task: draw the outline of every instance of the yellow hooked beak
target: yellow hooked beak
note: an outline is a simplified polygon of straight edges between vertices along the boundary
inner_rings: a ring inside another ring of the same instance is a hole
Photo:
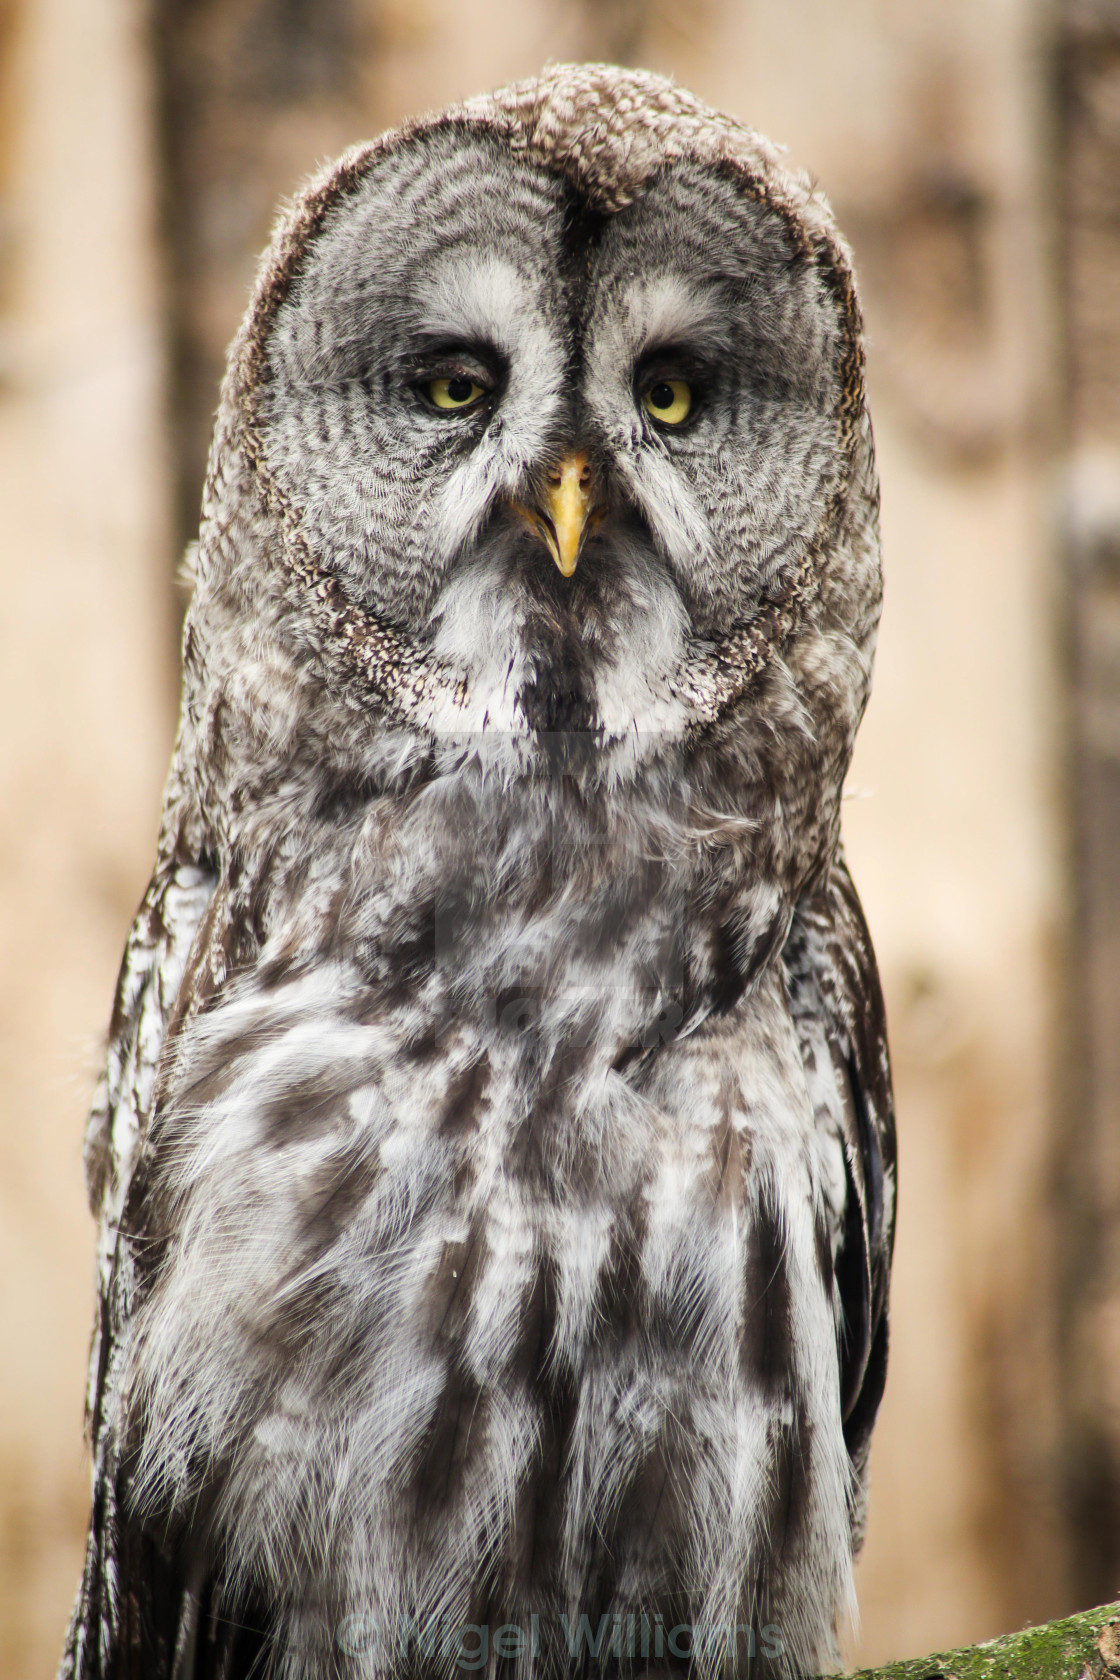
[[[593,528],[602,516],[602,510],[594,506],[595,488],[587,452],[580,451],[567,456],[549,473],[540,508],[530,508],[518,503],[510,504],[546,545],[561,574],[566,578],[571,577],[576,569],[583,540],[588,530]]]

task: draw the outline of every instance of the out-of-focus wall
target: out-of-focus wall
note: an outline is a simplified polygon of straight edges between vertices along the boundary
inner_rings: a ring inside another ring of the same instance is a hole
[[[1068,590],[1072,937],[1065,1052],[1066,1085],[1060,1118],[1062,1243],[1060,1279],[1063,1372],[1066,1376],[1063,1440],[1076,1576],[1094,1598],[1113,1594],[1120,1571],[1120,921],[1120,268],[1120,0],[1063,0],[1055,79],[1061,125],[1057,204],[1068,406],[1062,550]]]
[[[81,1438],[84,1361],[92,1306],[92,1246],[80,1167],[81,1130],[125,931],[146,881],[173,718],[173,617],[166,526],[165,452],[159,422],[161,339],[152,226],[153,183],[148,71],[138,14],[119,0],[8,0],[0,19],[0,1348],[0,1672],[16,1680],[53,1672],[80,1564],[88,1478]]]
[[[852,773],[845,829],[884,971],[897,1068],[902,1182],[891,1373],[872,1461],[871,1527],[859,1577],[864,1627],[849,1649],[868,1660],[975,1639],[1061,1610],[1076,1598],[1057,1499],[1058,1421],[1049,1209],[1055,935],[1064,915],[1057,864],[1056,587],[1050,501],[1057,377],[1045,254],[1048,132],[1041,11],[1029,0],[510,0],[165,1],[149,35],[136,0],[30,0],[0,43],[11,114],[2,130],[0,465],[3,510],[0,749],[0,1218],[3,1336],[0,1507],[6,1540],[0,1664],[13,1678],[45,1673],[55,1659],[77,1570],[85,1491],[79,1432],[93,1237],[78,1185],[81,1118],[120,945],[145,878],[171,721],[172,528],[197,501],[206,415],[276,197],[346,141],[560,57],[615,57],[665,71],[779,139],[825,184],[853,241],[866,296],[870,383],[881,465],[888,590],[875,692]],[[161,321],[167,321],[168,384],[161,383]]]

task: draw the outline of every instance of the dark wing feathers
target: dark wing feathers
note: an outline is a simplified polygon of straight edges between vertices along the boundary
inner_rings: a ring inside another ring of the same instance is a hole
[[[94,1100],[86,1135],[86,1175],[92,1208],[99,1221],[97,1300],[87,1400],[87,1421],[93,1456],[93,1500],[85,1564],[59,1675],[68,1680],[158,1680],[184,1671],[174,1663],[177,1634],[189,1609],[188,1578],[171,1542],[146,1532],[129,1515],[122,1468],[117,1459],[116,1412],[125,1350],[138,1284],[135,1256],[121,1233],[122,1216],[141,1154],[159,1063],[175,1021],[182,1019],[187,994],[205,987],[210,968],[191,958],[211,922],[206,913],[214,898],[215,876],[207,867],[176,857],[174,848],[165,848],[128,937],[117,987],[104,1072]]]
[[[835,1074],[833,1115],[841,1123],[847,1178],[847,1194],[842,1233],[833,1263],[842,1316],[841,1343],[842,1394],[845,1439],[858,1479],[863,1482],[873,1425],[885,1382],[888,1327],[888,1294],[894,1230],[896,1163],[894,1111],[884,1005],[873,949],[860,903],[841,851],[836,857],[826,882],[800,902],[783,955],[792,1013],[802,1029],[823,1029]]]

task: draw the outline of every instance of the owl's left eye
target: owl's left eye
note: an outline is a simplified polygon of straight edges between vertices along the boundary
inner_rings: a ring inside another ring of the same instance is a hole
[[[688,416],[692,407],[692,389],[687,381],[676,379],[658,379],[641,393],[641,404],[650,417],[660,423],[675,426],[681,424]]]
[[[424,388],[426,395],[435,407],[446,412],[459,411],[474,407],[488,395],[487,389],[464,373],[427,381]]]

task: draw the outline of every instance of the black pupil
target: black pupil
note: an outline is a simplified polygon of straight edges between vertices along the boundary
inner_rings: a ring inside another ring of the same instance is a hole
[[[456,376],[448,380],[447,389],[449,398],[456,403],[464,403],[469,400],[474,389],[473,381],[464,376]]]
[[[651,406],[657,409],[666,409],[672,406],[675,399],[672,387],[667,383],[659,383],[650,389],[649,398]]]

